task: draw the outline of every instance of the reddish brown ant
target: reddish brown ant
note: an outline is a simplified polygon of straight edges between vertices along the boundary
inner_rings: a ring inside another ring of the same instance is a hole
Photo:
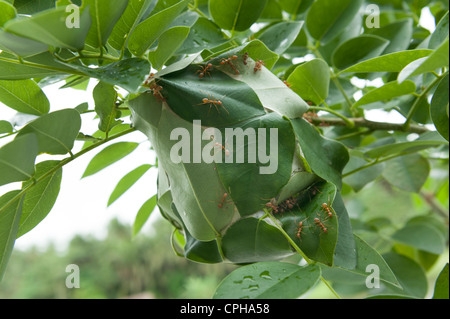
[[[328,219],[332,219],[334,215],[334,211],[332,207],[331,206],[330,202],[328,199],[328,203],[324,203],[320,206],[322,206],[322,211],[323,211],[328,215]]]
[[[223,197],[221,201],[218,205],[218,208],[223,208],[225,204],[227,201],[227,199],[229,195],[228,193],[224,193]]]
[[[152,90],[153,94],[158,100],[162,102],[166,102],[166,100],[162,94],[161,92],[163,89],[163,87],[159,85],[155,82],[154,82],[148,87]]]
[[[248,64],[248,59],[249,55],[247,51],[245,54],[244,52],[243,60],[243,64],[246,65]]]
[[[289,88],[291,88],[291,84],[289,84],[286,80],[282,82]]]
[[[271,199],[270,201],[265,204],[266,207],[273,210],[271,211],[275,214],[277,214],[279,212],[279,208],[277,204],[276,206],[276,201],[275,199]]]
[[[304,222],[306,219],[304,220],[300,222],[299,221],[297,233],[296,235],[297,237],[301,242],[301,236],[303,232],[303,229],[306,227],[310,227],[309,226],[305,226],[304,223]]]
[[[197,105],[202,105],[209,104],[210,108],[208,114],[208,116],[210,112],[213,106],[214,106],[219,114],[220,114],[219,106],[220,107],[221,107],[229,114],[228,110],[226,108],[223,104],[222,101],[216,99],[209,95],[208,94],[208,98],[204,98],[203,97],[202,102],[204,102]]]
[[[199,78],[202,79],[206,76],[207,76],[211,77],[210,70],[211,69],[213,68],[213,65],[210,63],[204,66],[200,66],[201,69],[196,72],[196,74],[199,73]]]
[[[240,73],[238,69],[235,66],[232,61],[238,59],[238,57],[237,55],[233,55],[233,56],[226,58],[221,59],[220,64],[223,65],[227,64],[235,71],[236,75],[239,75]]]
[[[320,219],[321,218],[316,218],[315,217],[314,222],[316,225],[316,226],[320,227],[325,234],[328,234],[328,229]]]
[[[214,145],[214,147],[218,147],[221,150],[225,151],[225,155],[228,157],[230,155],[230,151],[223,145],[217,142]],[[214,140],[213,136],[212,138],[211,136],[211,140]],[[225,145],[227,144],[225,141]]]
[[[262,66],[266,66],[265,65],[264,61],[260,60],[255,62],[254,73],[255,73],[262,70]]]

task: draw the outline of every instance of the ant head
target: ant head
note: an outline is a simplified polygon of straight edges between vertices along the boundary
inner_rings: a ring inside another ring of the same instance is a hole
[[[208,103],[209,99],[208,101],[208,98],[203,98],[203,100],[201,100],[205,103]]]

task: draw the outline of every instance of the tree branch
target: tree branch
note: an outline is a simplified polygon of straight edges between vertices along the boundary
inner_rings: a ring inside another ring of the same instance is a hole
[[[400,131],[404,132],[404,124],[387,123],[381,122],[376,122],[372,121],[362,118],[349,118],[349,120],[353,122],[357,128],[367,128],[372,131]],[[331,118],[319,117],[315,115],[311,115],[307,113],[303,117],[312,124],[318,126],[348,126],[348,123],[342,119],[338,118]],[[422,134],[430,131],[425,127],[417,125],[411,125],[406,132],[413,133]]]

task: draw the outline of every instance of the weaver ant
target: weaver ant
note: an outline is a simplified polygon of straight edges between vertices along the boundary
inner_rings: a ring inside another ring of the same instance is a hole
[[[202,105],[209,104],[210,108],[208,114],[208,116],[210,112],[213,106],[214,106],[219,114],[220,114],[219,106],[220,107],[221,107],[229,114],[228,110],[226,108],[223,104],[222,101],[216,99],[209,95],[208,94],[208,98],[204,98],[203,97],[202,102],[204,102],[197,105]]]
[[[314,222],[316,225],[316,226],[320,227],[325,234],[328,234],[328,229],[320,219],[321,218],[316,218],[315,217]]]
[[[204,66],[200,66],[201,69],[196,72],[196,74],[199,73],[199,78],[202,79],[206,76],[212,77],[209,70],[213,68],[213,65],[210,63]]]
[[[232,61],[238,59],[238,57],[237,55],[233,55],[233,56],[226,58],[221,59],[220,64],[223,65],[228,64],[235,72],[238,76],[240,74],[239,70],[236,68]]]
[[[227,199],[229,195],[228,193],[224,193],[223,197],[221,201],[220,203],[219,201],[218,208],[220,208],[220,209],[224,207],[227,202],[228,204],[231,200],[232,199]]]
[[[277,214],[279,211],[279,207],[280,206],[276,205],[276,200],[274,199],[272,199],[264,205],[268,208],[273,210],[271,211],[275,214]],[[284,213],[284,210],[283,211]]]
[[[330,202],[328,199],[328,203],[324,203],[320,206],[322,206],[322,211],[323,211],[328,215],[328,219],[332,219],[335,213],[332,207],[331,206]]]
[[[265,65],[264,61],[260,60],[255,62],[254,73],[255,73],[262,70],[262,66],[266,66]]]
[[[159,85],[155,82],[154,82],[148,87],[152,90],[153,94],[156,98],[162,102],[166,102],[166,100],[162,94],[161,92],[163,89],[163,87]]]
[[[214,147],[218,147],[221,150],[225,151],[225,155],[228,157],[230,155],[230,151],[225,147],[227,143],[225,141],[225,146],[217,142],[214,145]],[[214,137],[211,137],[211,140],[214,140]]]
[[[304,223],[304,222],[306,219],[304,220],[300,222],[299,221],[297,233],[296,235],[297,237],[301,242],[301,236],[303,232],[303,229],[306,227],[310,227],[309,226],[305,226]]]
[[[249,55],[247,51],[245,54],[244,52],[243,60],[243,64],[246,65],[248,64],[248,59]]]

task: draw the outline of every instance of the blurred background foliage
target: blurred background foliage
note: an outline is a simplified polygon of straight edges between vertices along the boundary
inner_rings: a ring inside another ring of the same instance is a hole
[[[107,237],[100,239],[90,236],[75,236],[65,251],[59,251],[51,244],[45,249],[32,248],[25,251],[18,249],[14,250],[7,273],[0,287],[0,298],[5,299],[54,298],[58,299],[127,298],[211,298],[220,281],[238,267],[230,264],[217,264],[213,265],[199,264],[176,256],[168,240],[173,227],[159,217],[147,230],[132,238],[132,227],[121,223],[115,219],[110,222]],[[439,223],[445,224],[436,214],[436,210],[443,209],[448,211],[448,195],[449,183],[443,167],[434,167],[421,194],[412,194],[394,188],[381,177],[358,193],[348,192],[345,197],[355,233],[363,238],[381,253],[393,250],[397,253],[417,262],[426,274],[428,281],[428,294],[432,293],[435,281],[440,271],[448,260],[448,249],[443,255],[435,255],[392,241],[390,235],[401,229],[410,218],[424,216],[435,219]],[[353,287],[336,283],[335,287],[342,297],[353,298],[365,297],[371,293],[364,286],[358,283]],[[80,269],[80,289],[67,289],[65,283],[67,275],[65,267],[70,264],[77,264]],[[324,285],[319,285],[304,298],[328,298],[333,297]],[[298,263],[298,255],[284,261]],[[428,201],[433,194],[433,202]],[[386,236],[380,237],[380,232]]]

